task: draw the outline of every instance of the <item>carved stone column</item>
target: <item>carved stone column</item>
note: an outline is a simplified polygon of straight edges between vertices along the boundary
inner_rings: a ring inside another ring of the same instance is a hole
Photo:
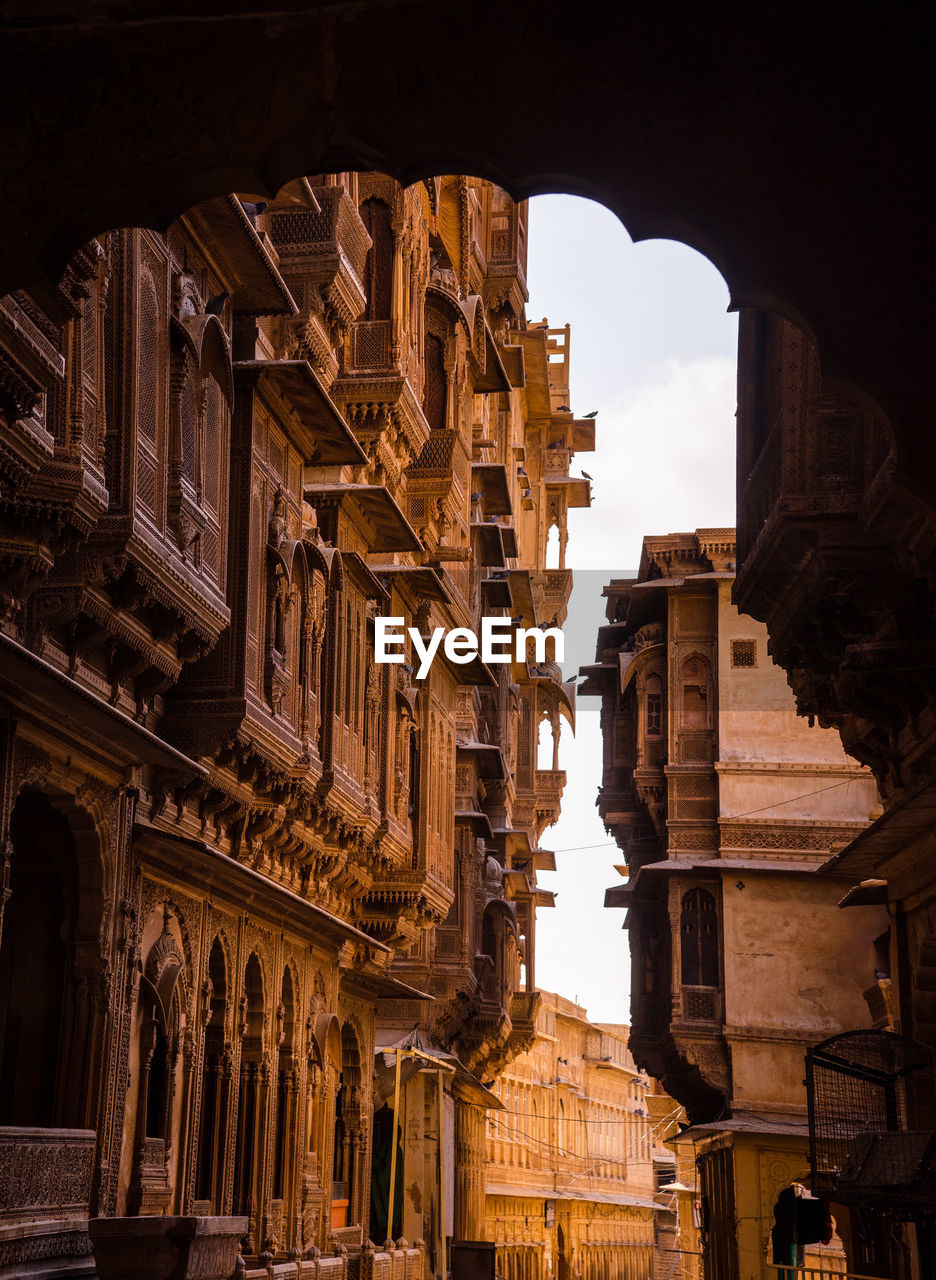
[[[485,1166],[485,1132],[486,1112],[482,1109],[456,1097],[455,1102],[455,1199],[453,1235],[456,1240],[479,1240],[484,1238],[485,1214],[484,1172]]]
[[[103,1050],[100,1072],[100,1104],[98,1110],[98,1159],[92,1196],[92,1210],[104,1216],[116,1212],[120,1160],[123,1137],[124,1103],[129,1087],[129,1051],[134,994],[138,977],[140,889],[140,875],[133,876],[131,840],[137,792],[135,786],[128,782],[119,792],[112,855],[114,870],[114,898],[116,905],[111,968],[106,981],[106,991],[109,996],[102,1039]]]

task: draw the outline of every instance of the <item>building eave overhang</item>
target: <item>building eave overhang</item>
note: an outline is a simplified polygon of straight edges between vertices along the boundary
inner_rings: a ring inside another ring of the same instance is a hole
[[[584,477],[563,476],[559,477],[552,476],[546,479],[546,489],[561,492],[564,496],[567,507],[583,508],[591,506],[591,482]]]
[[[192,776],[208,777],[208,770],[115,707],[6,635],[0,633],[0,692],[14,705],[28,702],[54,726],[63,739],[71,731],[76,741],[88,744],[96,753],[108,756],[116,754],[135,762],[165,766],[190,772]]]
[[[441,644],[436,652],[436,660],[450,675],[457,685],[466,685],[490,687],[496,687],[497,681],[492,671],[483,661],[476,652],[467,663],[454,663],[446,654],[444,644]],[[429,635],[422,635],[423,644],[428,644],[430,639]]]
[[[522,346],[509,344],[500,347],[499,352],[502,365],[508,377],[511,388],[522,388],[525,384],[524,352]]]
[[[475,381],[474,392],[484,394],[510,391],[512,382],[501,358],[500,353],[485,318],[484,322],[485,338],[485,370]]]
[[[472,486],[478,485],[484,495],[484,508],[487,515],[512,515],[513,511],[510,493],[510,486],[506,466],[499,463],[477,463],[472,463]]]
[[[522,615],[524,622],[529,621],[530,625],[536,626],[536,618],[532,584],[532,576],[530,571],[525,569],[510,569],[509,572],[514,605]]]
[[[504,828],[498,827],[493,829],[493,841],[496,847],[506,855],[518,852],[528,856],[532,855],[532,846],[527,831],[521,828]]]
[[[432,566],[384,565],[372,567],[374,573],[388,590],[399,583],[412,590],[421,596],[439,603],[452,604],[452,597],[445,583],[436,569]]]
[[[355,577],[366,598],[387,603],[390,598],[390,592],[381,580],[358,552],[345,550],[342,554],[343,565],[346,572]]]
[[[826,861],[820,869],[820,874],[847,877],[857,882],[878,877],[885,864],[936,825],[936,784],[931,784],[894,805],[862,831],[841,850]]]
[[[457,809],[453,812],[456,824],[460,823],[471,826],[473,832],[476,837],[492,838],[493,833],[490,820],[487,814],[479,810],[461,810]]]
[[[133,826],[158,845],[163,844],[170,848],[184,849],[187,862],[198,870],[200,885],[207,890],[214,889],[236,895],[240,907],[245,911],[258,901],[275,907],[284,920],[308,929],[314,920],[316,928],[336,939],[362,942],[376,954],[391,955],[391,948],[321,907],[311,902],[243,863],[226,856],[203,840],[189,838],[181,833],[164,828],[138,816]]]
[[[612,665],[599,663],[579,667],[579,675],[583,678],[584,682],[576,688],[576,697],[589,696],[602,697],[607,690],[610,678],[616,670]]]
[[[333,506],[357,509],[358,523],[362,523],[370,530],[369,551],[422,551],[422,544],[388,490],[383,486],[358,483],[305,484],[304,498],[315,508]]]
[[[256,229],[235,195],[229,194],[200,202],[179,219],[196,238],[203,243],[216,268],[230,289],[233,309],[240,315],[253,316],[297,315],[298,306]]]
[[[490,744],[473,741],[461,743],[456,743],[456,755],[469,756],[473,759],[479,777],[486,780],[504,780],[507,776],[506,764],[501,748],[495,744]]]
[[[326,466],[345,464],[361,465],[367,462],[367,456],[330,398],[319,376],[307,360],[263,360],[255,359],[234,362],[235,380],[242,382],[252,380],[257,386],[267,382],[275,388],[293,411],[304,429],[304,460],[307,464]]]
[[[480,565],[487,568],[502,567],[506,560],[506,551],[503,544],[502,531],[503,526],[493,522],[473,521],[470,526],[471,534],[478,544],[480,553],[478,557]]]

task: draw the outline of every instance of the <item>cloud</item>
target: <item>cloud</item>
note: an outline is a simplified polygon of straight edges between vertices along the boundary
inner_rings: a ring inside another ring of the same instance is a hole
[[[595,453],[577,455],[573,463],[594,475],[592,509],[571,512],[568,562],[572,567],[605,569],[619,573],[638,564],[643,536],[693,530],[697,527],[733,526],[735,519],[735,441],[736,363],[724,355],[689,360],[669,359],[644,382],[614,398],[599,412]]]

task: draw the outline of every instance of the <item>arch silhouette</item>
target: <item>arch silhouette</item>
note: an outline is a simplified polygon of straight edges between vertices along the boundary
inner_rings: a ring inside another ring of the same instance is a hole
[[[469,13],[411,0],[402,24],[391,6],[341,3],[297,9],[288,16],[265,0],[234,20],[212,8],[203,23],[157,2],[142,18],[107,0],[79,21],[46,0],[38,0],[11,23],[5,42],[9,143],[0,158],[5,193],[0,241],[0,290],[58,277],[72,253],[92,236],[121,225],[165,227],[195,203],[233,190],[270,196],[299,174],[375,169],[430,189],[437,174],[468,173],[497,182],[517,198],[560,191],[599,200],[618,216],[634,239],[673,237],[704,253],[724,275],[735,307],[765,307],[795,322],[817,341],[830,388],[874,401],[904,439],[901,473],[924,497],[928,477],[915,475],[922,458],[934,459],[926,437],[935,401],[927,346],[894,338],[893,317],[908,336],[927,323],[928,291],[917,284],[931,260],[932,173],[915,156],[916,123],[932,118],[925,54],[936,20],[930,12],[853,13],[844,25],[833,8],[813,7],[791,23],[781,11],[738,5],[729,12],[681,11],[676,31],[665,11],[620,7],[601,14],[564,8],[561,22],[532,0],[505,7],[483,0]],[[516,102],[546,102],[560,80],[566,87],[563,108],[543,130],[539,112],[516,110]],[[874,94],[852,70],[879,46],[893,55],[876,65]],[[498,38],[484,40],[484,95],[478,96],[477,40],[490,29]],[[824,51],[820,80],[811,63],[817,49]],[[811,84],[808,104],[790,85]]]

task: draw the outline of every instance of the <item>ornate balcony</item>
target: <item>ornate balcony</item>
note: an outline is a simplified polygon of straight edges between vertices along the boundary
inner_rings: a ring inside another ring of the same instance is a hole
[[[93,1130],[49,1129],[26,1127],[0,1127],[0,1223],[33,1218],[80,1217],[88,1214],[94,1150],[95,1134]]]
[[[91,1130],[50,1129],[27,1127],[0,1127],[0,1268],[16,1274],[35,1258],[68,1260],[69,1274],[90,1269],[91,1244],[86,1232],[94,1158],[95,1132]]]
[[[511,999],[511,1021],[512,1025],[511,1042],[515,1039],[529,1039],[530,1044],[535,1033],[536,1016],[542,998],[540,992],[514,992]]]
[[[351,328],[350,349],[346,358],[345,373],[350,374],[355,373],[388,372],[392,370],[391,323],[388,319],[375,321],[356,321]]]
[[[692,1023],[719,1023],[721,1019],[721,991],[717,988],[701,986],[691,986],[683,985],[682,990],[682,1021]]]
[[[545,621],[545,625],[551,625],[554,617],[560,626],[565,621],[568,603],[573,587],[573,571],[569,569],[548,569],[535,574],[533,581],[533,591],[537,618]]]
[[[303,312],[315,310],[315,290],[320,295],[328,322],[345,329],[363,310],[365,301],[362,279],[370,238],[353,202],[343,187],[332,186],[311,188],[319,210],[298,208],[274,209],[270,216],[271,236],[280,258],[280,268]]]
[[[535,802],[538,831],[554,824],[558,819],[561,807],[561,801],[567,774],[562,770],[545,770],[537,769],[535,773]]]

